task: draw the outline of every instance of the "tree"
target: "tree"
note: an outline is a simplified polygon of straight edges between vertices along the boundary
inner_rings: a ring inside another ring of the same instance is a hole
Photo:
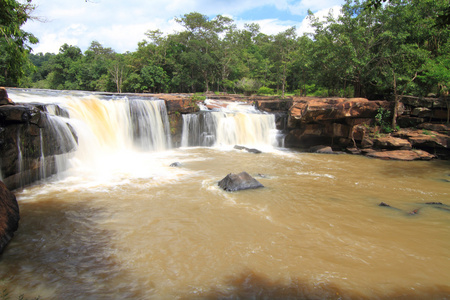
[[[39,41],[35,36],[30,33],[24,31],[20,28],[32,17],[30,15],[34,8],[30,0],[23,4],[15,0],[2,0],[0,3],[0,85],[10,86],[14,86],[18,85],[25,74],[24,70],[27,64],[29,64],[28,55],[31,50],[30,44],[35,44]]]
[[[420,86],[415,80],[426,71],[426,67],[430,65],[430,61],[435,60],[441,51],[443,45],[447,43],[450,33],[448,29],[443,29],[436,26],[436,22],[435,13],[446,4],[446,1],[436,0],[437,1],[423,0],[396,1],[392,0],[383,10],[381,21],[384,27],[383,37],[387,42],[388,46],[378,55],[382,55],[383,63],[380,68],[385,84],[391,83],[392,90],[394,98],[394,111],[392,114],[392,129],[396,128],[397,109],[400,100],[405,93],[422,94],[427,94],[426,86]]]
[[[435,18],[436,26],[442,28],[444,28],[450,26],[450,4],[447,3],[447,6],[442,8],[438,14],[433,18]],[[365,4],[366,10],[372,11],[374,9],[376,10],[382,7],[382,4],[388,2],[392,2],[389,0],[367,0]]]
[[[288,71],[292,66],[292,62],[295,60],[293,55],[296,43],[296,38],[295,27],[291,27],[285,31],[278,34],[274,37],[272,45],[273,45],[273,60],[275,64],[277,77],[277,82],[281,82],[281,87],[282,99],[285,95],[287,78]]]
[[[210,83],[214,81],[218,69],[218,51],[220,44],[219,34],[228,29],[232,21],[231,19],[220,15],[211,20],[206,16],[196,12],[186,14],[181,18],[175,20],[186,28],[186,32],[180,33],[181,42],[187,47],[188,51],[180,56],[191,68],[190,75],[195,78],[197,73],[201,75],[206,91],[210,91]]]

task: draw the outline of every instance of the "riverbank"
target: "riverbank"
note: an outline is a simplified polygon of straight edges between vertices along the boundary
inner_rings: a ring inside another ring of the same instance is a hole
[[[165,100],[175,141],[181,134],[181,115],[199,111],[196,103],[208,99],[223,101],[235,101],[253,103],[259,110],[276,115],[277,129],[283,132],[286,136],[283,147],[293,148],[322,153],[346,153],[362,155],[375,158],[401,160],[428,160],[436,158],[446,160],[450,159],[450,133],[448,100],[441,98],[424,98],[405,96],[400,101],[397,119],[398,128],[390,129],[392,102],[385,101],[370,101],[364,98],[327,98],[305,97],[288,97],[282,100],[278,97],[262,96],[224,95],[206,94],[199,96],[189,94],[155,94],[150,96]],[[217,109],[217,106],[209,105],[209,109]]]

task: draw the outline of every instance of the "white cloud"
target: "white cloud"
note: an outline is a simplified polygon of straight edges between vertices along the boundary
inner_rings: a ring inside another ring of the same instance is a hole
[[[58,52],[60,46],[66,43],[80,47],[84,52],[93,40],[99,41],[103,46],[113,48],[116,52],[134,51],[145,36],[145,32],[150,29],[159,29],[167,34],[182,30],[181,26],[174,21],[174,17],[178,17],[190,12],[196,11],[211,16],[220,14],[225,15],[238,16],[245,12],[251,12],[255,8],[270,5],[275,9],[284,12],[288,12],[299,17],[292,20],[279,20],[270,15],[262,17],[256,21],[249,21],[233,18],[238,26],[248,23],[258,23],[265,34],[275,34],[295,25],[299,32],[307,31],[308,26],[304,19],[307,8],[317,11],[337,4],[340,0],[304,0],[300,1],[284,0],[262,0],[258,1],[248,0],[168,0],[164,1],[150,0],[92,0],[88,1],[82,0],[32,0],[38,6],[34,15],[49,21],[47,22],[28,22],[23,29],[32,33],[39,38],[40,43],[34,46],[34,52]]]
[[[339,6],[335,6],[333,7],[324,9],[317,11],[319,12],[314,13],[314,16],[320,20],[324,20],[329,14],[330,12],[333,16],[333,17],[337,18],[341,12],[341,7]],[[301,23],[301,24],[297,29],[297,31],[298,35],[302,35],[306,33],[313,33],[314,31],[310,24],[310,20],[306,17]]]

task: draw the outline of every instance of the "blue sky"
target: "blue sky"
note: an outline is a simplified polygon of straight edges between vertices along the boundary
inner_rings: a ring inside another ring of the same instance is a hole
[[[336,15],[345,0],[302,0],[298,1],[286,0],[166,0],[74,0],[33,0],[32,3],[37,6],[33,14],[38,20],[29,21],[24,25],[23,29],[34,34],[40,40],[39,44],[33,46],[34,53],[43,52],[57,53],[60,46],[65,43],[78,46],[84,52],[94,40],[99,42],[105,47],[110,47],[117,52],[135,51],[138,43],[144,39],[146,31],[158,29],[166,33],[171,33],[183,30],[181,26],[175,22],[174,18],[194,11],[199,12],[212,18],[220,14],[231,17],[240,29],[247,23],[259,23],[262,33],[275,34],[285,30],[290,27],[295,26],[299,35],[308,30],[308,23],[306,19],[308,8],[319,16],[326,15],[331,8]]]

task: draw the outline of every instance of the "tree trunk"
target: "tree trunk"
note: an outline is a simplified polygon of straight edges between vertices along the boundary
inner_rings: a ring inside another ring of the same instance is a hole
[[[396,122],[398,110],[399,98],[397,90],[397,85],[395,72],[393,70],[393,79],[394,97],[394,107],[392,117],[392,122],[391,124],[392,130],[395,130],[396,126]]]

